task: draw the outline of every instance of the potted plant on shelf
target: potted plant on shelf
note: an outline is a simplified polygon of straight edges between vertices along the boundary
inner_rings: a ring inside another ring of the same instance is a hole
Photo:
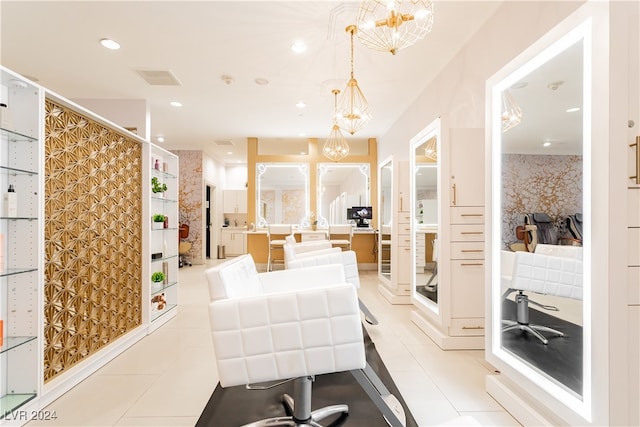
[[[159,271],[152,273],[151,278],[152,282],[156,283],[157,284],[163,282],[165,278],[165,274],[162,272]]]
[[[166,217],[164,214],[154,214],[152,217],[152,228],[155,229],[160,229],[164,228],[164,224]]]
[[[159,197],[163,197],[163,193],[167,190],[167,185],[163,183],[160,182],[157,177],[152,177],[151,181],[152,187],[152,192],[155,194]]]

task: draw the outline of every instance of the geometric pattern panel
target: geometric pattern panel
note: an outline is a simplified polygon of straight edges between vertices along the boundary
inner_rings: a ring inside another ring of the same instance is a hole
[[[45,110],[45,184],[44,220],[45,234],[45,278],[44,381],[47,382],[141,324],[142,289],[142,147],[140,143],[47,98]]]

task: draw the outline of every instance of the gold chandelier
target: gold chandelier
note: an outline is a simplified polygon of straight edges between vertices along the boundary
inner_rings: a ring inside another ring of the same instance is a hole
[[[351,41],[351,71],[350,78],[343,94],[337,110],[335,119],[338,126],[345,131],[352,135],[357,131],[361,129],[368,123],[371,118],[370,108],[354,76],[354,51],[353,40],[356,29],[356,25],[350,25],[345,30],[350,33]]]
[[[513,98],[509,90],[505,89],[502,94],[501,123],[502,133],[504,133],[520,124],[522,117],[522,112],[520,108]]]
[[[410,46],[422,39],[431,31],[433,23],[433,5],[431,0],[365,0],[360,3],[357,21],[358,37],[365,46],[380,51],[390,52],[394,55],[400,50]]]
[[[337,113],[337,95],[341,92],[337,89],[333,89],[332,92],[334,95],[334,117],[332,129],[323,147],[323,155],[329,159],[337,162],[345,157],[349,154],[349,147],[336,121]]]

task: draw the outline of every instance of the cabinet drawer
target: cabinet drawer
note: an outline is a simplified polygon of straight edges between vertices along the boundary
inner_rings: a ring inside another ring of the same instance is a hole
[[[640,228],[630,228],[628,232],[628,265],[633,266],[640,266]]]
[[[397,259],[397,270],[394,265],[392,268],[393,274],[397,274],[398,284],[409,284],[413,282],[412,275],[413,269],[411,265],[415,263],[415,259],[412,259],[411,254],[410,247],[400,248]]]
[[[484,253],[484,242],[451,242],[451,259],[465,260],[483,260],[485,256]]]
[[[640,305],[640,267],[628,267],[628,305]]]
[[[484,206],[472,206],[470,207],[450,207],[451,224],[484,224],[485,220],[484,211]]]
[[[412,285],[410,284],[399,284],[397,290],[397,295],[403,295],[401,296],[411,295],[411,289]]]
[[[406,224],[410,224],[411,222],[411,214],[410,216],[409,212],[399,212],[398,215],[398,224],[401,225]]]
[[[484,316],[484,261],[451,261],[450,281],[451,291],[451,318],[479,318]]]
[[[477,318],[457,318],[451,319],[451,324],[449,328],[450,335],[455,336],[481,336],[485,334],[485,330],[484,323],[485,320],[482,316]]]
[[[410,234],[399,234],[398,237],[398,247],[403,248],[410,248],[411,238]]]
[[[460,224],[456,225],[451,225],[451,241],[471,241],[480,242],[484,241],[484,224]]]
[[[627,191],[628,197],[628,210],[629,226],[635,227],[640,227],[640,189],[631,189]]]
[[[410,234],[411,232],[411,230],[410,223],[403,223],[405,224],[400,223],[399,225],[398,223],[398,233],[401,234]]]

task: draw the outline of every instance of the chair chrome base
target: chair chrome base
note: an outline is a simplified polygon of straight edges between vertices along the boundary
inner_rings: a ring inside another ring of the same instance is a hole
[[[311,401],[311,395],[312,377],[302,377],[294,379],[294,395],[297,399],[296,400],[288,394],[283,394],[283,402],[291,416],[275,417],[257,421],[241,427],[261,427],[280,426],[303,427],[322,427],[319,421],[336,414],[348,414],[348,405],[344,404],[332,405],[311,411],[310,407]]]
[[[506,332],[513,330],[521,330],[529,333],[533,335],[546,345],[548,344],[548,339],[538,331],[554,333],[561,337],[565,336],[563,332],[545,326],[532,324],[529,323],[529,303],[542,307],[548,310],[558,311],[557,307],[543,305],[529,300],[528,296],[521,291],[517,291],[519,292],[515,297],[517,316],[517,321],[509,320],[502,320],[502,324],[505,325],[501,331]]]
[[[507,320],[502,320],[503,324],[506,325],[501,331],[506,332],[518,329],[529,333],[533,335],[539,339],[544,345],[548,344],[548,339],[543,336],[539,331],[545,332],[554,333],[563,338],[564,333],[555,329],[540,325],[522,324],[515,321]]]

